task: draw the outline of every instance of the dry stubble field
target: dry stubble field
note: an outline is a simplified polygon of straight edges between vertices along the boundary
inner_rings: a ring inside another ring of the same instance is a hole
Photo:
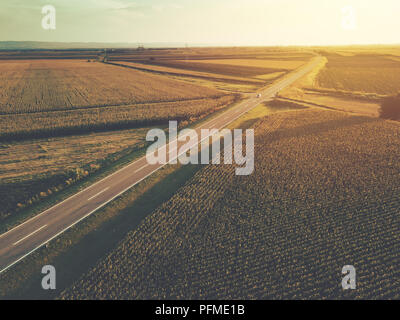
[[[390,95],[395,94],[400,91],[400,61],[396,61],[393,56],[389,55],[369,54],[358,54],[350,56],[345,56],[338,54],[332,53],[327,55],[328,62],[325,69],[318,75],[317,82],[320,87],[330,89],[363,93],[374,93],[384,95]]]
[[[78,108],[124,105],[132,105],[140,103],[148,103],[178,101],[220,96],[220,92],[207,88],[191,85],[184,82],[170,79],[160,76],[94,62],[66,60],[37,60],[23,61],[0,61],[0,113],[9,114],[73,109]]]
[[[131,67],[181,78],[183,80],[191,81],[226,91],[252,93],[259,88],[268,84],[308,61],[313,56],[309,50],[298,48],[285,49],[281,48],[198,48],[192,49],[160,50],[130,51],[112,52],[108,59],[113,63],[122,64]]]
[[[326,107],[353,113],[361,114],[376,117],[380,116],[380,107],[383,101],[386,97],[394,95],[400,91],[400,48],[372,47],[366,47],[364,48],[333,48],[321,50],[320,54],[324,56],[325,60],[324,64],[320,66],[319,72],[313,74],[309,77],[297,82],[294,86],[281,92],[280,96],[296,100],[300,102],[308,102],[322,107]]]

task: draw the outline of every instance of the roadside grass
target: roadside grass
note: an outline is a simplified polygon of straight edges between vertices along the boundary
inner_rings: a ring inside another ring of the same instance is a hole
[[[171,77],[178,79],[198,85],[214,88],[228,93],[253,93],[263,86],[270,84],[274,80],[279,78],[281,76],[271,79],[269,79],[262,83],[256,85],[252,84],[242,84],[230,83],[219,81],[215,81],[207,79],[203,79],[186,77],[170,76]]]
[[[251,127],[258,121],[262,118],[277,112],[281,112],[299,110],[307,109],[309,107],[293,102],[284,101],[279,99],[275,99],[273,100],[264,102],[259,104],[259,105],[248,112],[241,117],[227,126],[231,129],[238,128],[246,129]]]
[[[311,94],[307,93],[300,99],[292,99],[302,103],[309,104],[319,107],[356,114],[360,114],[372,117],[378,117],[379,115],[380,104],[375,101],[368,101],[352,98],[341,97],[337,96],[325,95]]]
[[[327,63],[327,58],[323,56],[321,60],[318,64],[313,71],[308,73],[299,79],[289,86],[282,90],[279,94],[279,96],[293,98],[297,98],[302,97],[305,89],[308,88],[315,88],[318,75],[325,67]]]
[[[363,115],[375,117],[379,117],[379,105],[385,96],[377,93],[369,93],[355,90],[351,91],[338,88],[334,88],[321,87],[320,79],[326,73],[329,66],[329,61],[330,55],[322,57],[321,61],[313,71],[307,74],[280,92],[278,96],[283,100],[295,102],[301,105],[307,105],[313,107],[317,107]],[[345,60],[351,59],[351,56],[344,56],[339,59]],[[362,77],[359,75],[358,83],[362,84]],[[363,67],[366,69],[367,65]]]

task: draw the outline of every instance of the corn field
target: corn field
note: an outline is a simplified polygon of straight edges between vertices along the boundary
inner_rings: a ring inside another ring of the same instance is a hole
[[[269,114],[256,124],[255,172],[249,176],[234,176],[234,166],[210,165],[201,170],[169,200],[144,220],[137,230],[130,232],[118,247],[61,295],[61,299],[243,299],[317,299],[361,298],[366,299],[399,298],[400,206],[400,132],[398,124],[372,118],[316,109]],[[341,290],[341,268],[348,264],[354,265],[357,271],[357,290]]]
[[[317,78],[317,82],[320,87],[334,89],[341,91],[350,91],[362,93],[373,93],[385,95],[390,95],[395,94],[400,91],[400,60],[396,60],[384,55],[366,55],[344,56],[336,54],[327,55],[328,61],[326,67],[319,74]]]

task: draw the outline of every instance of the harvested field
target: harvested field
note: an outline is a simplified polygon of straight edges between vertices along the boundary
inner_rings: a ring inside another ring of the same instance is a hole
[[[347,112],[361,114],[374,117],[378,117],[379,115],[380,106],[379,102],[369,101],[365,101],[343,97],[332,96],[307,92],[303,95],[301,101],[308,102],[314,105],[330,108]]]
[[[177,101],[196,99],[207,97],[219,97],[224,94],[214,89],[194,85],[168,78],[131,69],[123,68],[99,63],[68,60],[35,60],[25,61],[0,61],[0,114],[28,113],[55,110],[69,110],[77,108],[100,107],[104,106]]]
[[[209,63],[202,60],[195,61],[185,60],[160,60],[158,61],[152,61],[150,64],[169,67],[200,72],[212,73],[230,76],[241,77],[254,77],[260,75],[271,73],[286,71],[287,70],[283,68],[267,67],[258,67],[242,65],[233,65],[225,64]]]
[[[177,193],[143,222],[138,229],[130,233],[118,247],[60,296],[64,299],[281,299],[379,299],[386,298],[399,299],[399,266],[400,184],[400,132],[398,124],[368,117],[348,115],[340,112],[308,109],[299,111],[283,112],[264,117],[256,126],[256,157],[254,174],[246,177],[234,176],[234,166],[212,165],[202,170]],[[357,290],[341,290],[341,268],[349,263],[357,268]]]
[[[80,133],[142,127],[151,125],[164,124],[171,120],[183,121],[187,124],[200,119],[235,102],[240,98],[236,95],[227,95],[220,97],[178,102],[146,104],[95,108],[88,108],[65,111],[55,111],[20,114],[16,114],[0,115],[0,141],[43,137],[68,135]]]
[[[211,73],[199,72],[161,66],[139,63],[123,61],[119,61],[115,64],[118,64],[143,70],[151,72],[174,76],[199,78],[222,82],[244,84],[250,84],[262,86],[264,82],[259,80],[240,77],[228,76],[219,75]],[[275,78],[277,78],[277,76],[274,72]]]
[[[358,92],[361,93],[374,93],[386,95],[396,94],[400,89],[400,62],[384,55],[374,54],[359,54],[351,56],[345,56],[337,54],[327,54],[328,61],[326,68],[321,71],[317,78],[317,82],[318,86],[337,90]]]
[[[187,62],[195,62],[215,64],[222,65],[239,66],[263,68],[272,68],[288,70],[294,70],[302,65],[307,61],[291,60],[275,60],[253,59],[211,59],[207,60],[187,60]]]
[[[145,145],[145,137],[149,128],[140,128],[142,129],[127,130],[108,133],[91,134],[66,138],[53,138],[0,145],[0,221],[14,213],[20,209],[54,193],[97,170],[105,164],[116,160],[125,153]]]
[[[312,56],[311,50],[299,48],[283,48],[261,47],[247,47],[225,48],[186,48],[164,49],[153,49],[143,50],[127,49],[115,50],[109,55],[112,60],[141,62],[150,61],[173,60],[184,60],[188,59],[193,60],[216,59],[257,59],[280,60],[299,60],[304,61],[309,60]]]

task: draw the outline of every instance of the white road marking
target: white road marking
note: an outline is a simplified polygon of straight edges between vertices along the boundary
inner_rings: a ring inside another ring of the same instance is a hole
[[[29,234],[23,238],[12,244],[14,245],[14,246],[26,239],[34,234],[38,232],[42,229],[47,226],[47,224],[43,226],[33,232]]]
[[[134,171],[134,173],[136,173],[140,171],[144,168],[148,166],[148,164],[147,164],[143,166]]]
[[[101,194],[102,193],[109,189],[109,187],[108,187],[104,189],[98,193],[88,199],[88,201],[89,201],[94,198]]]

